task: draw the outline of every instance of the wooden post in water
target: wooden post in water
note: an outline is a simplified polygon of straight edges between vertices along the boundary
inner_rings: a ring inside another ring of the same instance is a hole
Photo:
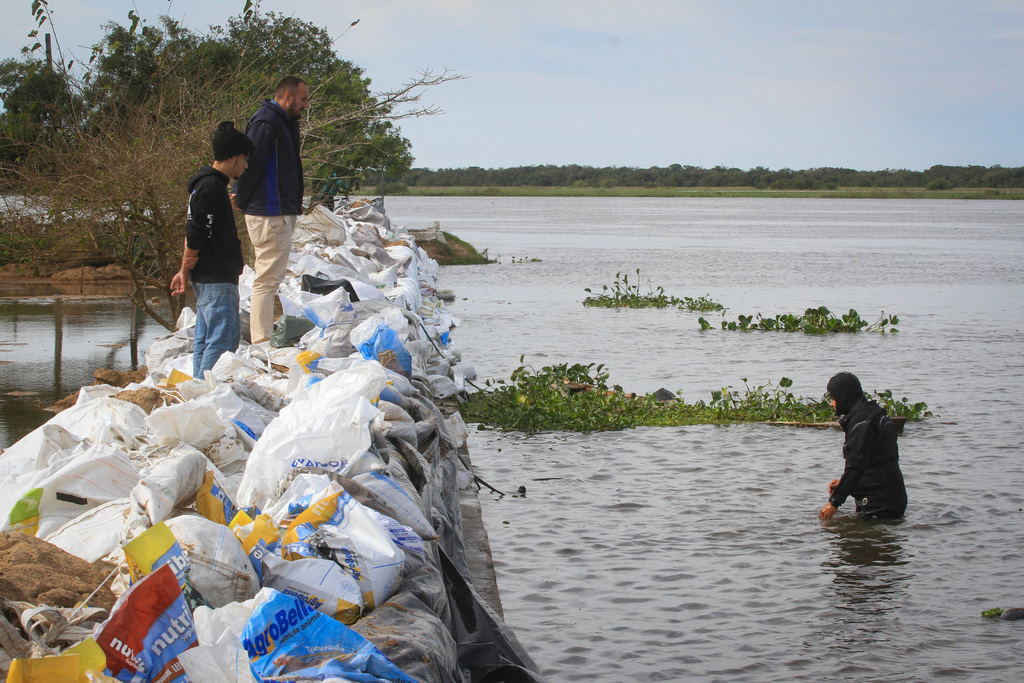
[[[54,344],[54,376],[53,387],[55,400],[59,400],[62,396],[61,378],[62,358],[63,323],[62,308],[62,298],[59,296],[55,298],[53,306],[54,328],[55,339]]]

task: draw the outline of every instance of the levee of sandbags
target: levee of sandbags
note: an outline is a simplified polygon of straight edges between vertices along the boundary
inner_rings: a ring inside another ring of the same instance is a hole
[[[58,592],[0,584],[4,619],[0,619],[1,666],[12,680],[58,679],[139,681],[356,680],[452,682],[544,680],[502,619],[483,532],[461,417],[449,408],[475,375],[451,339],[459,322],[437,296],[438,265],[373,202],[354,202],[331,212],[317,206],[297,224],[287,278],[278,293],[283,314],[272,341],[224,354],[203,378],[190,377],[193,316],[186,308],[175,331],[147,350],[148,377],[121,389],[83,388],[76,403],[0,454],[0,564],[22,583],[43,556]],[[242,313],[246,313],[253,273],[247,270],[240,282]],[[21,538],[39,546],[25,555]],[[145,393],[147,402],[124,400]]]

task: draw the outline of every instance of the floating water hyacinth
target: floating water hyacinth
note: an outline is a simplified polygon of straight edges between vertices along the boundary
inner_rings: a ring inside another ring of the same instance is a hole
[[[629,274],[616,273],[615,281],[611,287],[603,284],[602,293],[585,298],[583,304],[590,307],[621,308],[661,308],[674,307],[698,311],[721,310],[725,308],[719,303],[712,300],[709,295],[697,298],[686,297],[682,299],[666,294],[663,287],[653,288],[648,280],[648,293],[642,293],[639,281],[640,270],[636,269],[637,282],[630,284]],[[593,294],[591,288],[585,288],[586,292]]]
[[[564,363],[538,369],[521,364],[508,379],[488,380],[484,390],[470,395],[469,400],[459,407],[466,422],[531,433],[546,431],[566,431],[587,432],[618,430],[642,426],[675,426],[695,424],[724,424],[750,422],[825,423],[835,421],[835,414],[825,397],[810,399],[797,396],[789,390],[794,382],[783,376],[777,384],[769,383],[751,387],[745,377],[743,391],[726,387],[711,392],[711,400],[689,403],[665,390],[645,395],[628,393],[619,386],[609,386],[605,365]],[[876,401],[891,415],[915,421],[931,415],[923,401],[911,405],[906,398],[894,399],[891,389],[866,396]]]
[[[900,322],[896,315],[886,316],[883,311],[876,323],[869,323],[861,318],[856,309],[849,309],[848,313],[837,317],[825,305],[817,308],[807,308],[803,315],[783,314],[767,317],[760,314],[752,315],[740,315],[736,321],[721,320],[721,330],[753,330],[791,332],[801,331],[807,334],[849,333],[863,331],[886,333],[899,333],[895,326]],[[703,317],[698,320],[702,330],[711,330],[714,326]]]

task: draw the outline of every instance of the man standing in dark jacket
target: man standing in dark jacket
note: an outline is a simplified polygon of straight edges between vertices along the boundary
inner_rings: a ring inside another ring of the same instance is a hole
[[[232,122],[226,121],[219,125],[212,142],[214,158],[212,166],[204,166],[188,182],[189,197],[184,254],[180,271],[172,278],[171,293],[179,296],[185,292],[186,283],[190,281],[197,300],[197,313],[193,349],[193,378],[202,379],[204,371],[212,368],[224,351],[236,351],[240,341],[238,277],[245,267],[227,184],[246,170],[247,157],[253,151],[253,143],[246,135],[235,129]]]
[[[237,181],[235,195],[236,206],[245,214],[246,227],[255,250],[255,277],[250,302],[250,332],[252,344],[268,340],[273,330],[274,299],[286,272],[291,246],[292,232],[298,216],[302,211],[303,189],[303,174],[300,150],[299,117],[308,106],[309,90],[306,82],[296,76],[286,76],[278,83],[273,100],[265,100],[249,120],[246,132],[255,145],[248,169]]]
[[[881,407],[876,402],[865,399],[859,379],[850,372],[840,372],[830,379],[826,388],[846,435],[843,450],[845,465],[842,478],[829,483],[829,502],[820,510],[820,519],[830,519],[849,496],[854,498],[858,515],[867,519],[891,519],[903,517],[907,504],[907,496],[898,460],[897,432],[895,426]]]

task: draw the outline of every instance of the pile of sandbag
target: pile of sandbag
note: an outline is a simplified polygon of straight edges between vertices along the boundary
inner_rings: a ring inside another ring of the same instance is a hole
[[[328,212],[320,206],[299,221],[280,298],[283,310],[272,341],[224,354],[204,378],[190,378],[193,314],[186,309],[175,333],[154,343],[146,355],[149,377],[124,389],[156,392],[157,400],[140,405],[113,397],[123,388],[83,387],[77,402],[0,454],[0,531],[6,537],[30,536],[103,577],[85,598],[78,569],[71,604],[43,605],[46,592],[27,598],[0,582],[0,637],[9,681],[80,680],[231,682],[265,680],[472,681],[508,668],[525,680],[541,680],[504,625],[474,596],[464,556],[458,486],[468,478],[458,452],[467,432],[457,412],[446,418],[435,402],[460,394],[474,375],[449,338],[457,322],[436,296],[438,265],[375,205],[363,202]],[[247,270],[240,283],[243,309],[247,308],[253,273]]]

